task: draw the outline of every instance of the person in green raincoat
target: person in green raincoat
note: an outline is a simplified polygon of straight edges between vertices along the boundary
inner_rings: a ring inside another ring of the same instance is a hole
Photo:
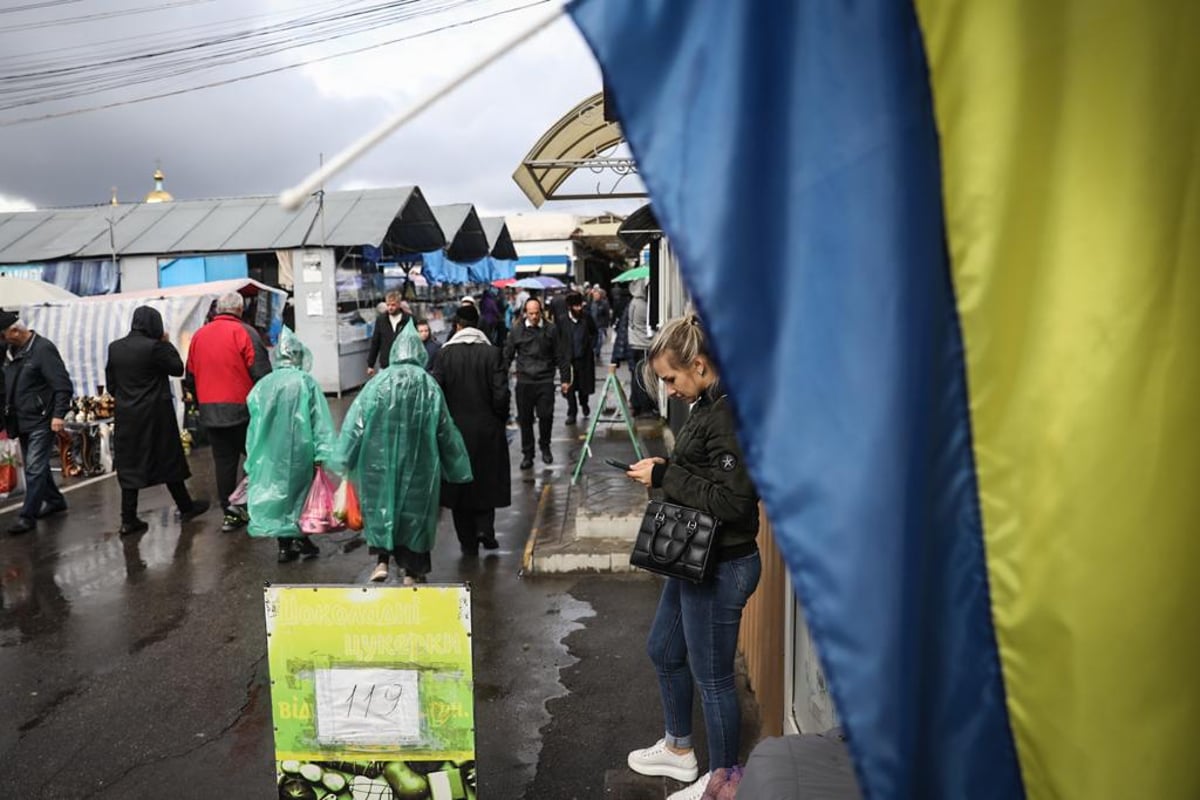
[[[245,470],[248,481],[249,534],[258,537],[275,537],[279,543],[279,563],[316,557],[321,552],[297,526],[314,474],[315,467],[331,457],[335,440],[333,422],[327,402],[317,382],[310,374],[312,354],[289,328],[282,327],[275,352],[273,371],[256,383],[247,398],[250,419],[247,432]]]
[[[431,567],[430,553],[435,539],[439,509],[440,480],[463,484],[473,480],[469,458],[461,435],[451,417],[438,382],[425,370],[427,352],[411,321],[396,334],[387,367],[372,377],[357,396],[344,419],[333,462],[338,472],[348,477],[358,492],[367,543],[379,561],[369,580],[386,581],[391,557],[403,571],[405,585],[423,582]]]

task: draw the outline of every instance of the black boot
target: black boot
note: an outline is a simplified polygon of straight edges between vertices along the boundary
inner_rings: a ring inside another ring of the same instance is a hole
[[[277,559],[278,563],[288,563],[297,560],[300,556],[300,552],[297,548],[293,539],[289,538],[281,538],[279,541],[279,550]]]
[[[321,553],[320,549],[307,537],[301,537],[297,542],[297,550],[300,557],[304,560],[308,560],[319,557]]]

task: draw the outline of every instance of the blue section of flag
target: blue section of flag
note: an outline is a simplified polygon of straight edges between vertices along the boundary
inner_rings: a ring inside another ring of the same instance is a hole
[[[967,406],[962,346],[945,253],[937,143],[922,41],[911,6],[892,0],[835,3],[697,2],[690,0],[578,0],[569,10],[596,54],[657,215],[680,258],[684,275],[715,343],[725,385],[734,401],[746,455],[813,631],[865,793],[871,798],[1015,798],[1024,794],[1009,725],[991,618]]]

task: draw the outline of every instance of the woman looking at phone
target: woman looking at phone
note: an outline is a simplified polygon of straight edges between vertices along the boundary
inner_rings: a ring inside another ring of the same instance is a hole
[[[665,736],[650,747],[629,752],[628,765],[639,774],[670,777],[691,785],[669,796],[668,800],[700,800],[713,771],[737,765],[740,746],[740,710],[735,686],[734,665],[742,610],[757,586],[762,568],[756,540],[759,525],[758,498],[734,434],[734,419],[703,329],[695,314],[668,322],[654,339],[646,356],[644,377],[648,386],[661,379],[668,394],[691,404],[690,416],[679,432],[671,460],[647,457],[631,465],[627,475],[645,486],[662,489],[667,501],[707,512],[720,522],[710,558],[710,575],[700,584],[667,577],[649,636],[647,650],[658,676],[665,721]],[[692,736],[693,687],[699,687],[709,752],[709,771],[699,777]]]

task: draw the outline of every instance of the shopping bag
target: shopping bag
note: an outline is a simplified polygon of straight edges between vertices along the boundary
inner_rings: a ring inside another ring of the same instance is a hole
[[[347,527],[355,531],[361,531],[363,527],[363,519],[359,499],[355,490],[351,482],[347,479],[343,483],[346,495],[344,520]]]
[[[340,530],[343,526],[333,515],[334,489],[325,471],[318,466],[314,472],[314,478],[305,502],[298,524],[301,531],[306,534],[317,534]]]
[[[16,439],[0,438],[0,495],[8,495],[22,488],[21,460],[19,443]]]
[[[229,496],[228,501],[230,505],[246,506],[248,498],[248,476],[243,476],[232,494]]]
[[[352,530],[359,531],[363,526],[361,508],[356,491],[348,478],[341,482],[335,493],[333,514],[336,519]]]
[[[335,492],[334,497],[333,516],[340,521],[345,522],[346,516],[346,506],[348,486],[348,480],[343,480],[338,486]]]

